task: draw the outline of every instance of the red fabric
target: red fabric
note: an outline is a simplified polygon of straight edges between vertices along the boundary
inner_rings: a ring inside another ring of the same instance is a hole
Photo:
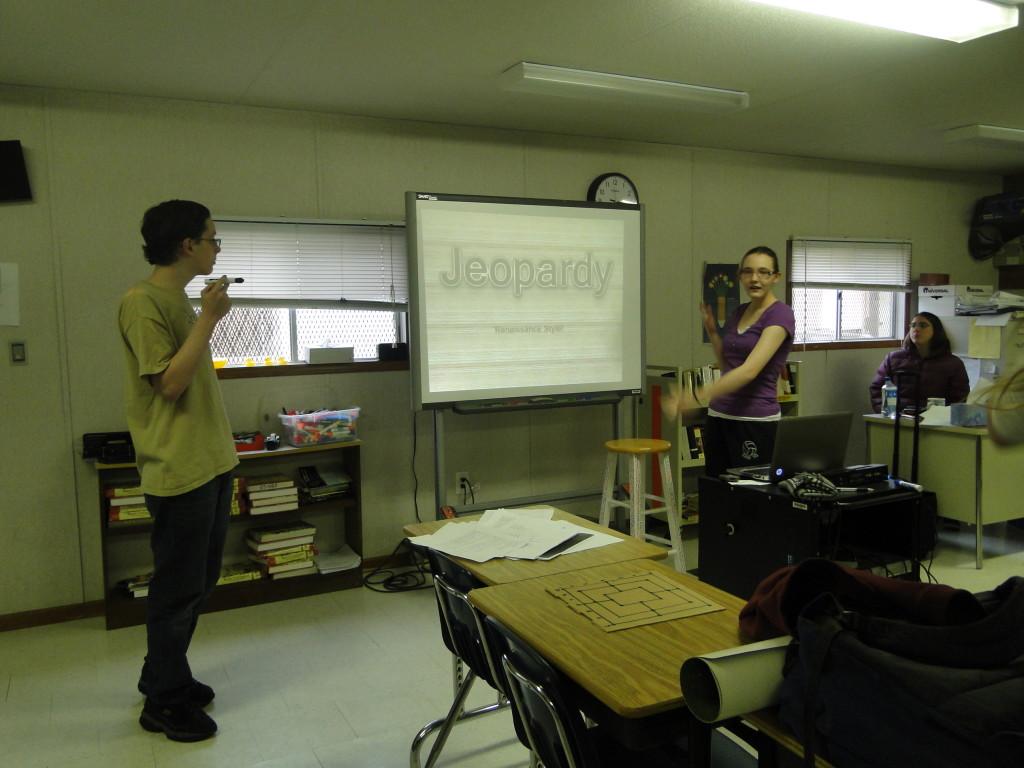
[[[967,591],[944,585],[922,583],[884,577],[822,559],[810,559],[798,565],[780,568],[762,580],[740,613],[739,624],[741,635],[750,640],[761,640],[793,633],[797,619],[804,606],[820,594],[827,592],[834,594],[845,608],[872,615],[903,619],[929,625],[961,624],[979,619],[984,612],[976,597]]]

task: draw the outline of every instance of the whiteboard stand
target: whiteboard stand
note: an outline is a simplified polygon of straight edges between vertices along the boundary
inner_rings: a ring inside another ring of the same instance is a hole
[[[559,401],[531,402],[505,406],[490,404],[486,407],[457,410],[453,408],[435,409],[433,413],[434,443],[435,518],[442,519],[441,508],[448,506],[445,461],[444,413],[449,410],[464,415],[480,412],[492,412],[502,410],[535,410],[546,408],[607,405],[611,406],[611,439],[618,439],[620,435],[620,413],[619,406],[622,400],[620,396],[603,398],[586,397],[572,400],[567,398]],[[466,514],[493,508],[522,506],[535,503],[545,503],[591,497],[601,497],[602,487],[582,489],[575,489],[559,492],[482,502],[454,507],[457,514]],[[637,407],[634,398],[632,410],[632,434],[636,434]],[[621,522],[617,511],[617,524]]]

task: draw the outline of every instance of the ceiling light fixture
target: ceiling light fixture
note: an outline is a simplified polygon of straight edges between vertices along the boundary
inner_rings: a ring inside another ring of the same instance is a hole
[[[758,3],[811,13],[960,43],[1018,26],[1018,8],[985,0],[751,0]]]
[[[502,86],[509,89],[556,96],[613,99],[630,98],[706,112],[727,112],[745,109],[749,104],[749,94],[745,92],[675,82],[561,67],[521,61],[501,74]]]
[[[975,124],[946,130],[944,136],[946,142],[953,142],[966,141],[1003,146],[1005,148],[1024,148],[1024,129],[1019,129],[979,124]]]

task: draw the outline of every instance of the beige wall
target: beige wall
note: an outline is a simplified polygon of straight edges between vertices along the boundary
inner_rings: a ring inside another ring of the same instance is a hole
[[[141,257],[138,223],[146,206],[175,196],[201,200],[217,214],[400,220],[406,189],[580,199],[594,175],[611,169],[626,172],[637,184],[646,209],[647,360],[692,365],[710,359],[709,348],[700,343],[695,307],[702,262],[735,259],[752,244],[767,243],[783,253],[790,234],[912,238],[915,271],[950,272],[956,282],[996,282],[991,264],[971,262],[965,251],[966,224],[974,199],[1001,188],[995,176],[952,174],[750,154],[184,102],[26,89],[0,89],[0,124],[5,138],[20,138],[26,147],[36,202],[0,205],[4,261],[20,265],[22,324],[0,328],[2,415],[7,434],[0,450],[0,487],[5,533],[0,539],[0,615],[101,598],[101,560],[95,471],[80,457],[82,433],[124,429],[120,403],[122,363],[114,316],[118,298],[128,285],[149,272]],[[264,416],[291,402],[313,401],[362,406],[365,556],[387,555],[401,539],[401,525],[413,519],[412,436],[416,424],[420,516],[433,516],[431,415],[410,413],[407,373],[383,373],[227,381],[222,386],[235,429],[264,428]],[[528,414],[446,418],[448,474],[465,469],[480,483],[482,500],[600,485],[608,409],[584,408]],[[803,413],[867,407],[866,384],[882,353],[864,352],[797,353],[805,361]],[[11,366],[6,348],[11,339],[28,342],[29,365]]]

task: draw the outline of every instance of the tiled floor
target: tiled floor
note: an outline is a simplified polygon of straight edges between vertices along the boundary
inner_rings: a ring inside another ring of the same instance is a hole
[[[106,632],[98,618],[0,634],[0,765],[16,768],[204,768],[372,768],[408,765],[408,747],[415,732],[428,720],[444,713],[451,699],[450,663],[439,637],[436,611],[432,591],[395,594],[351,590],[332,594],[212,614],[203,617],[190,654],[196,676],[217,688],[217,699],[209,711],[221,728],[216,738],[197,744],[179,744],[142,730],[137,723],[142,698],[134,691],[145,634],[141,627]],[[932,571],[939,581],[975,591],[993,587],[1011,575],[1024,574],[1024,530],[1007,524],[987,527],[985,569],[975,570],[972,531],[944,531]],[[527,753],[515,739],[507,710],[455,728],[440,765],[473,768],[499,768],[528,765]],[[471,696],[470,705],[487,701],[484,689]]]

